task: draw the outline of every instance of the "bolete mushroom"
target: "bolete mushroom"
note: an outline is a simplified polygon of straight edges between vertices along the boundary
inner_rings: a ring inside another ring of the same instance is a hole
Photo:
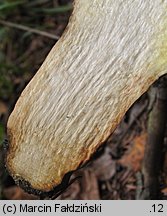
[[[114,130],[130,106],[148,89],[151,84],[161,76],[166,73],[167,65],[167,1],[159,0],[118,0],[114,1],[110,0],[75,0],[73,13],[71,17],[66,31],[50,52],[46,59],[39,70],[22,93],[10,117],[7,125],[9,141],[10,145],[7,154],[7,166],[12,176],[17,180],[21,179],[28,183],[28,187],[45,192],[52,190],[55,186],[59,185],[66,173],[77,169],[80,165],[85,163],[95,151],[107,138]]]

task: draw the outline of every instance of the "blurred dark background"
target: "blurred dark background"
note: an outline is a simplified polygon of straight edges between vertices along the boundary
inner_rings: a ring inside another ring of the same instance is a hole
[[[67,24],[72,11],[72,0],[67,0],[0,0],[0,199],[39,199],[39,197],[25,193],[22,189],[17,186],[7,172],[4,166],[4,150],[3,143],[6,136],[6,125],[8,117],[11,112],[18,97],[26,85],[36,72],[52,47],[56,42],[63,32]],[[78,175],[83,177],[78,179],[57,199],[135,199],[138,191],[138,185],[140,181],[140,175],[142,163],[144,155],[145,144],[147,141],[147,133],[148,109],[150,102],[150,90],[135,103],[127,113],[119,126],[110,138],[103,145],[88,164],[73,175],[72,178]],[[166,170],[164,161],[163,166],[163,188],[161,191],[165,197],[166,193]],[[166,144],[166,135],[164,141]]]

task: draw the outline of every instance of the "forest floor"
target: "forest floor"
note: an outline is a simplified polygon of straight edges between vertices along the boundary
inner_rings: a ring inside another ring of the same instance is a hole
[[[34,75],[40,66],[50,50],[55,43],[62,34],[68,22],[72,9],[72,4],[70,0],[59,1],[57,0],[25,0],[13,1],[1,0],[0,3],[0,143],[2,143],[6,135],[6,128],[7,120],[20,94],[26,85]],[[148,118],[147,111],[149,100],[148,91],[130,108],[113,134],[106,141],[99,150],[92,158],[89,163],[75,173],[72,177],[81,176],[64,192],[57,199],[97,199],[130,200],[136,198],[137,191],[137,187],[141,170],[144,153],[145,145],[147,141],[147,122]],[[26,193],[16,185],[5,169],[2,160],[3,155],[2,150],[2,145],[0,145],[0,179],[0,187],[1,199],[38,199],[40,198]],[[165,197],[167,190],[164,186],[163,193]],[[165,147],[167,144],[167,135],[165,141]]]

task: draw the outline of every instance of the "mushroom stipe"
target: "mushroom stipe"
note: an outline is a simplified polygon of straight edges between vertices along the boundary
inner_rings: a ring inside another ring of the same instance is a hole
[[[52,49],[44,62],[36,74],[24,90],[18,100],[12,113],[9,118],[7,126],[8,139],[10,143],[7,153],[6,161],[7,167],[11,175],[15,179],[21,179],[21,182],[28,182],[27,187],[31,187],[36,191],[49,192],[61,184],[65,175],[86,163],[97,149],[110,135],[114,131],[126,112],[137,99],[161,76],[167,73],[167,1],[157,0],[148,1],[144,0],[75,0],[74,9],[68,25],[63,35]]]

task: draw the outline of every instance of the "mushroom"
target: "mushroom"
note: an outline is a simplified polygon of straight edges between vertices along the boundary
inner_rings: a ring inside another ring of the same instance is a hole
[[[32,188],[36,191],[48,192],[52,190],[61,183],[64,176],[84,164],[96,150],[107,138],[114,130],[121,120],[125,113],[129,108],[149,87],[153,82],[166,73],[167,63],[167,1],[157,0],[148,1],[142,0],[119,0],[115,1],[107,0],[74,0],[74,9],[67,28],[63,35],[50,52],[46,59],[36,74],[22,93],[15,106],[14,110],[10,116],[7,127],[9,142],[9,148],[7,152],[6,162],[9,172],[17,182],[25,182],[26,187]]]

